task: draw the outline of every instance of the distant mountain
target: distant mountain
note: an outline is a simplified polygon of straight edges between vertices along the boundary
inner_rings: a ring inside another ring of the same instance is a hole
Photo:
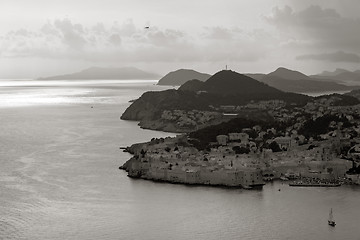
[[[320,74],[311,76],[312,78],[321,79],[329,79],[336,82],[341,83],[352,84],[352,85],[356,84],[360,84],[360,70],[353,71],[353,72],[348,70],[342,69],[337,69],[333,72],[325,71]]]
[[[56,76],[47,77],[43,78],[39,78],[39,80],[87,80],[102,79],[111,80],[115,79],[119,80],[140,79],[138,80],[147,79],[156,79],[160,76],[154,73],[146,72],[142,70],[132,67],[114,68],[110,68],[92,67],[75,73]]]
[[[337,81],[328,77],[334,73],[328,72],[324,72],[324,76],[318,77],[318,75],[312,76],[308,76],[298,71],[288,69],[281,67],[268,74],[256,73],[246,73],[245,75],[251,78],[261,82],[265,83],[270,86],[286,92],[305,93],[316,92],[341,91],[345,91],[354,89],[354,86],[349,86],[342,84],[342,81]],[[198,88],[195,88],[190,84],[183,87],[182,90],[186,88],[198,91]],[[341,69],[338,69],[335,71],[337,74],[347,72],[347,70]],[[199,83],[195,83],[197,87],[199,86]]]
[[[344,81],[359,81],[360,83],[360,74],[359,74],[355,72],[350,72],[351,71],[347,72],[344,72],[339,74],[333,77],[336,78],[337,80]]]
[[[271,86],[286,92],[307,93],[313,92],[336,91],[345,91],[354,89],[354,87],[348,86],[338,83],[333,80],[327,78],[329,77],[318,78],[310,77],[298,71],[291,70],[284,68],[280,68],[264,76],[259,80]]]
[[[299,80],[308,79],[310,78],[306,75],[298,71],[291,70],[281,67],[275,70],[275,71],[268,74],[266,75],[268,76],[281,78],[289,80]]]
[[[345,91],[354,89],[354,87],[341,84],[334,82],[313,79],[313,78],[298,80],[290,80],[277,77],[266,76],[261,80],[263,81],[271,86],[272,86],[283,91],[289,92],[304,93],[318,92],[339,91]]]
[[[346,72],[350,72],[349,71],[345,69],[337,68],[336,70],[332,72],[328,71],[324,71],[321,73],[317,75],[314,76],[317,76],[327,77],[330,76],[335,76],[342,73]]]
[[[196,79],[202,81],[206,81],[211,75],[203,73],[198,72],[190,69],[181,69],[174,71],[167,74],[159,80],[158,84],[156,85],[162,85],[179,86],[190,80]]]

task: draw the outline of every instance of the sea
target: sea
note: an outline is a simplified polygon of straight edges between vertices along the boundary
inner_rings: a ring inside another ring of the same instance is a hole
[[[120,116],[130,104],[130,100],[138,99],[145,91],[159,91],[167,88],[156,85],[156,81],[135,80],[49,81],[23,80],[0,80],[0,239],[56,239],[90,239],[127,239],[165,240],[196,239],[202,240],[221,239],[273,239],[360,240],[360,186],[345,186],[330,188],[289,187],[286,182],[267,183],[262,190],[254,190],[161,183],[130,178],[119,167],[132,156],[124,152],[121,148],[135,143],[148,141],[152,138],[172,136],[177,134],[140,129],[137,122],[120,120]],[[331,207],[337,226],[332,228],[327,223]]]

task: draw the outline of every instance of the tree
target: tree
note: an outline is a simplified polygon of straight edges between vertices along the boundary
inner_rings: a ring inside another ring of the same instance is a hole
[[[147,152],[143,150],[145,149],[141,149],[140,155],[141,153],[142,157],[144,157],[146,153]]]
[[[274,152],[280,152],[281,150],[281,149],[277,142],[273,141],[272,141],[269,146],[270,149]]]
[[[250,149],[245,147],[235,146],[231,149],[236,153],[234,154],[248,154],[250,151]]]

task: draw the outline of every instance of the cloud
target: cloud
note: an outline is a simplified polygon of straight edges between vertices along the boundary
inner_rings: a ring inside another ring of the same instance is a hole
[[[82,25],[78,24],[73,24],[69,19],[66,19],[62,20],[56,20],[54,23],[55,30],[59,31],[62,38],[63,43],[69,47],[73,50],[81,50],[85,45],[87,43],[85,30],[84,29]]]
[[[75,59],[87,61],[126,62],[130,61],[137,62],[183,62],[206,61],[216,62],[223,61],[253,62],[265,57],[269,47],[273,41],[271,35],[262,30],[245,31],[237,27],[227,28],[219,26],[202,28],[202,31],[190,34],[178,29],[162,29],[154,25],[145,30],[143,26],[137,27],[131,19],[121,23],[115,22],[110,25],[99,23],[92,26],[85,26],[78,23],[74,23],[69,19],[59,19],[47,22],[37,31],[31,31],[23,29],[12,31],[1,37],[0,57],[13,58],[36,57],[54,59]]]
[[[119,34],[112,34],[109,38],[109,42],[116,46],[120,46],[121,44],[121,38]]]
[[[242,30],[238,28],[235,28],[231,29],[219,26],[215,26],[217,27],[206,27],[204,28],[205,32],[202,35],[203,38],[206,38],[216,40],[228,40],[236,38],[236,36],[240,33],[242,33]]]
[[[360,56],[356,54],[352,53],[347,53],[342,51],[338,51],[333,53],[313,54],[301,55],[296,57],[297,60],[316,60],[321,61],[338,62],[342,62],[359,63],[360,61]]]
[[[138,38],[137,39],[143,43],[149,44],[160,47],[167,47],[185,44],[187,41],[186,37],[184,33],[178,30],[169,29],[161,30],[156,27],[152,27],[151,29],[145,31],[145,33],[141,33],[137,36]]]
[[[202,50],[203,60],[212,61],[221,60],[237,62],[255,62],[266,57],[267,53],[274,42],[273,36],[262,29],[246,30],[236,27],[229,28],[220,26],[213,27],[204,27],[202,32],[199,35],[199,40],[201,44],[198,48]]]
[[[342,49],[349,51],[360,50],[360,18],[352,18],[341,16],[336,10],[332,9],[321,8],[320,6],[314,5],[309,7],[297,12],[294,11],[291,7],[287,6],[282,9],[275,8],[271,16],[266,17],[267,21],[277,27],[283,34],[287,34],[288,38],[300,39],[312,44],[314,47]]]

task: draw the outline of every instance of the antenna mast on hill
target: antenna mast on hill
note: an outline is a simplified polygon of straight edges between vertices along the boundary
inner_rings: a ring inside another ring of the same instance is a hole
[[[227,64],[226,66],[226,71],[227,69]]]

